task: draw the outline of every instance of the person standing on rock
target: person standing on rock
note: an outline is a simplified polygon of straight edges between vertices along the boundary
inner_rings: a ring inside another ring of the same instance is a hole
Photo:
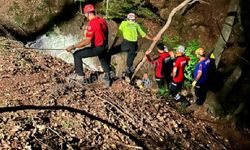
[[[198,105],[203,105],[206,99],[206,95],[208,90],[208,84],[207,82],[210,64],[210,59],[205,57],[205,50],[202,48],[198,48],[195,52],[196,56],[199,58],[199,62],[196,64],[194,72],[194,80],[192,84],[192,88],[194,89],[195,93],[196,101],[195,99],[195,104]]]
[[[109,62],[111,62],[111,56],[118,53],[122,52],[126,52],[128,53],[127,58],[127,67],[124,72],[126,78],[130,79],[133,73],[133,67],[132,69],[134,59],[135,59],[138,47],[137,43],[138,39],[138,36],[140,33],[141,37],[154,41],[160,38],[152,38],[145,33],[141,28],[141,26],[137,23],[135,21],[136,17],[134,13],[129,13],[127,16],[127,20],[122,22],[119,27],[119,29],[115,38],[112,46],[110,47],[109,52],[110,57],[109,58]],[[122,43],[118,45],[113,47],[117,41],[119,36],[121,36],[123,37],[123,41]]]
[[[84,48],[77,51],[73,53],[74,59],[75,71],[76,72],[69,77],[78,80],[83,81],[84,79],[84,72],[82,64],[82,58],[84,58],[98,56],[102,66],[105,73],[105,75],[103,80],[105,87],[110,86],[110,79],[109,75],[110,69],[109,63],[107,61],[108,55],[107,55],[108,33],[108,29],[106,21],[103,18],[96,16],[94,7],[92,4],[88,4],[86,5],[85,5],[83,10],[85,17],[89,20],[85,37],[86,38],[76,44],[70,46],[65,49],[69,52],[70,52],[75,49],[84,47]],[[88,44],[92,45],[90,47],[86,47],[84,46],[90,45]]]
[[[156,47],[159,55],[156,59],[152,60],[151,59],[149,53],[150,55],[150,51],[147,50],[145,53],[146,56],[148,61],[152,64],[155,65],[155,80],[158,86],[158,94],[163,94],[165,89],[164,86],[166,81],[168,86],[169,82],[170,84],[171,78],[171,72],[173,64],[172,58],[174,57],[172,52],[168,52],[167,46],[166,48],[163,43],[158,43]]]
[[[170,93],[174,98],[175,100],[179,100],[181,97],[179,93],[181,91],[184,81],[184,75],[185,67],[187,66],[188,62],[191,59],[187,56],[185,56],[185,47],[181,45],[179,45],[176,52],[176,57],[173,65],[172,76],[172,82],[170,84]]]

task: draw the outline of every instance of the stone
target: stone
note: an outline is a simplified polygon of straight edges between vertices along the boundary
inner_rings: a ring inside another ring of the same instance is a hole
[[[52,0],[54,1],[46,0],[0,0],[0,25],[1,25],[9,31],[11,31],[18,34],[23,37],[28,37],[42,30],[57,16],[63,11],[70,8],[70,7],[73,2],[72,0]]]

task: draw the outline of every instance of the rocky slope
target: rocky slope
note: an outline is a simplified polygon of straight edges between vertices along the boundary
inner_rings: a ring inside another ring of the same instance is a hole
[[[18,48],[24,46],[20,43],[3,38],[0,38],[0,44],[11,45],[9,46],[0,46],[0,144],[1,149],[7,148],[22,149],[155,149],[230,149],[230,145],[227,140],[215,134],[212,128],[207,124],[198,120],[179,114],[176,110],[169,106],[170,101],[156,99],[151,92],[137,89],[121,80],[116,80],[110,88],[103,89],[98,80],[92,84],[82,84],[75,82],[66,80],[66,76],[70,74],[73,70],[72,66],[50,56],[44,55],[39,52]]]

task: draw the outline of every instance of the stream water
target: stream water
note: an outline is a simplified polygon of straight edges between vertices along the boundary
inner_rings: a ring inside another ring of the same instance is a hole
[[[74,44],[80,41],[81,39],[82,38],[76,35],[75,36],[70,34],[66,35],[62,35],[59,31],[57,33],[49,34],[50,35],[45,34],[41,36],[37,37],[37,39],[33,41],[28,42],[25,47],[29,47],[41,49],[46,49],[44,50],[43,50],[45,54],[48,54],[54,57],[60,58],[61,59],[68,63],[72,63],[72,65],[74,61],[72,53],[70,53],[65,50],[67,46]],[[94,71],[101,71],[102,69],[100,65],[96,62],[96,58],[85,58],[84,60],[83,58],[83,63],[84,67]],[[61,49],[63,50],[58,50]]]

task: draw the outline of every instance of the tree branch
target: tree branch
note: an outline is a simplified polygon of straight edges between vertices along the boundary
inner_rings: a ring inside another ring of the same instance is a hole
[[[199,0],[186,0],[184,1],[172,10],[169,15],[168,19],[166,23],[163,27],[158,33],[157,36],[159,37],[163,36],[162,35],[170,25],[171,22],[173,17],[176,13],[177,12],[190,3],[194,2],[193,1],[197,2],[195,1],[201,1]],[[137,66],[135,70],[133,75],[132,76],[131,81],[142,66],[146,60],[146,59],[145,55],[144,58],[142,60]],[[149,51],[151,52],[158,41],[154,41],[150,46]]]

